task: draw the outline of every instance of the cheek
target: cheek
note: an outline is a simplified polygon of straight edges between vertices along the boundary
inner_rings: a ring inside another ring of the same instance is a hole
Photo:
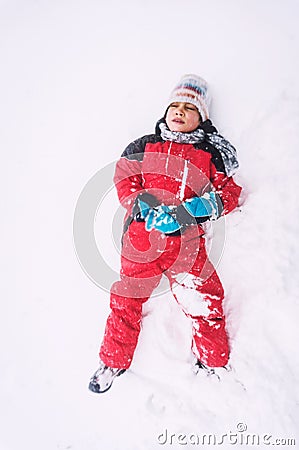
[[[190,120],[190,124],[191,124],[196,128],[198,127],[200,123],[200,119],[199,116],[195,115],[197,116],[193,116]]]
[[[168,111],[165,118],[166,123],[169,128],[170,121],[171,123],[171,116],[172,118],[171,113],[172,112]]]

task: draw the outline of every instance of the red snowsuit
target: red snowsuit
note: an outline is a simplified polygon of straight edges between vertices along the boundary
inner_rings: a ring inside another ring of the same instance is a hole
[[[177,206],[186,199],[201,195],[212,188],[221,198],[223,205],[222,215],[230,212],[237,206],[241,188],[234,182],[233,178],[226,175],[220,153],[208,144],[183,144],[171,141],[164,141],[157,133],[136,140],[127,147],[117,164],[114,179],[120,201],[127,210],[126,223],[130,225],[124,231],[121,261],[121,280],[113,284],[111,291],[111,312],[107,321],[104,337],[100,351],[100,358],[107,366],[126,369],[130,366],[137,343],[141,325],[143,303],[147,301],[153,291],[158,285],[163,274],[168,277],[173,294],[187,316],[191,317],[193,328],[192,350],[200,361],[210,367],[224,366],[228,361],[229,349],[222,304],[224,293],[223,288],[216,272],[206,253],[203,228],[198,224],[189,225],[181,234],[166,235],[157,230],[147,231],[144,222],[139,222],[130,217],[132,206],[138,194],[145,191],[154,195],[161,204]],[[185,278],[181,274],[188,274]]]

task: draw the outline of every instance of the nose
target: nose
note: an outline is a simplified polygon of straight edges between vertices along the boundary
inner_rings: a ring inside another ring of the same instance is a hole
[[[183,115],[183,110],[180,108],[179,107],[176,111],[176,115],[181,116]]]

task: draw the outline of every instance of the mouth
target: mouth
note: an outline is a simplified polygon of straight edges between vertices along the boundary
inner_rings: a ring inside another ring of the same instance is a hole
[[[184,121],[180,119],[173,119],[173,122],[180,124],[184,124]]]

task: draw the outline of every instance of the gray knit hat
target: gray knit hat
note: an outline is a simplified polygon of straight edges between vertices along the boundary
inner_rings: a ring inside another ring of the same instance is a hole
[[[169,99],[169,104],[176,102],[181,102],[190,103],[197,107],[198,110],[201,115],[203,122],[209,118],[209,108],[211,101],[210,95],[209,94],[207,82],[202,78],[196,75],[192,74],[188,74],[183,76],[179,82],[173,90]]]

